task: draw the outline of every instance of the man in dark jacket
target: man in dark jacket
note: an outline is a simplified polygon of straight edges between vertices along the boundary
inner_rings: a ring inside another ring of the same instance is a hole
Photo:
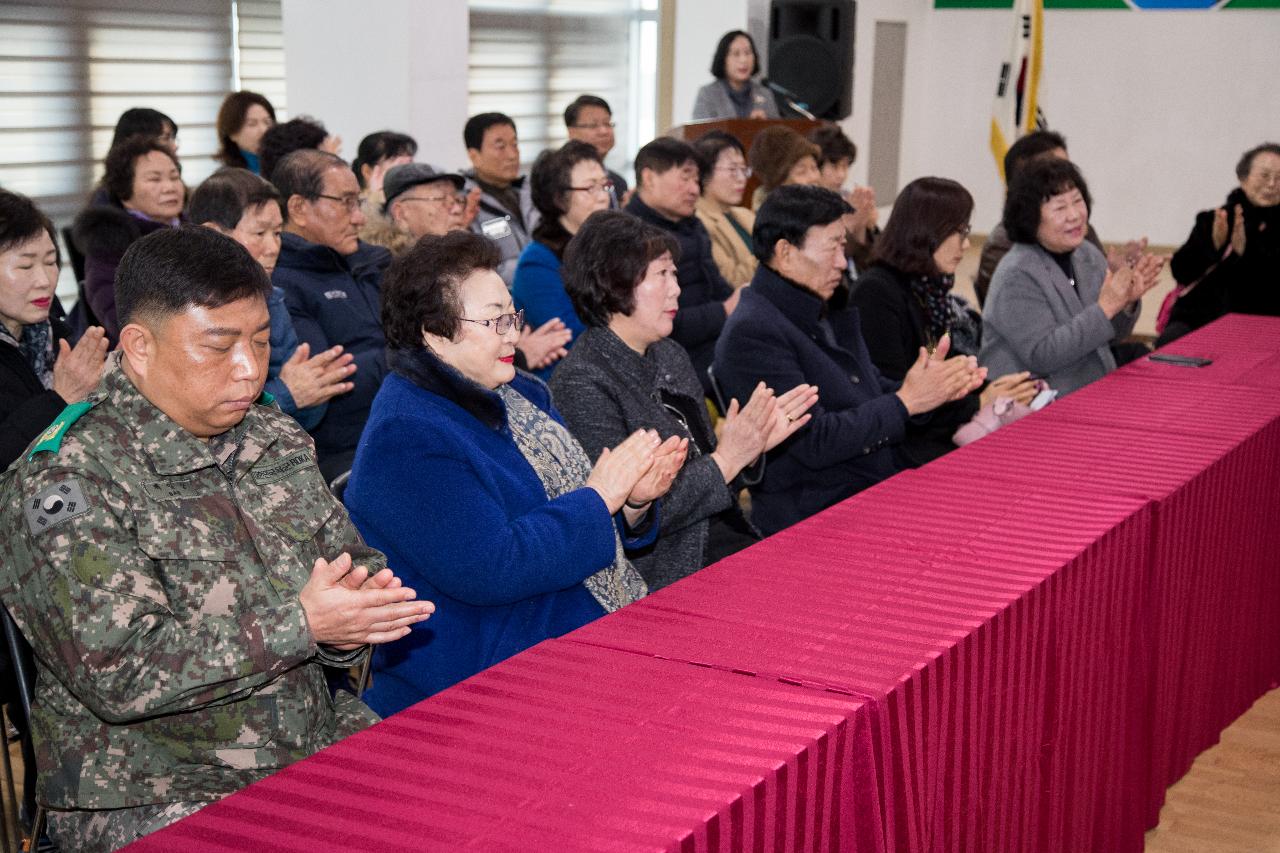
[[[370,406],[386,372],[383,335],[380,312],[380,282],[391,256],[387,250],[358,241],[357,231],[364,222],[355,175],[345,161],[329,153],[306,148],[287,155],[275,168],[272,179],[285,203],[285,226],[280,255],[272,278],[275,285],[282,288],[299,341],[309,343],[311,352],[323,352],[338,344],[354,357],[353,390],[332,398],[323,419],[311,430],[323,475],[329,480],[349,470]]]
[[[902,467],[895,447],[903,438],[907,419],[924,414],[979,387],[986,374],[971,356],[946,359],[946,345],[931,354],[923,349],[901,383],[884,378],[875,368],[862,337],[858,314],[841,283],[845,267],[843,215],[851,208],[829,189],[807,186],[785,186],[774,190],[757,213],[753,236],[754,252],[762,263],[715,346],[715,371],[727,397],[747,399],[758,381],[779,389],[806,383],[816,385],[821,393],[809,424],[769,453],[763,480],[752,489],[754,523],[767,535],[778,531],[896,473]]]
[[[716,343],[727,318],[738,304],[740,294],[724,279],[714,261],[709,233],[694,213],[700,193],[698,157],[691,146],[679,140],[662,137],[642,147],[634,159],[638,189],[625,210],[644,221],[670,232],[679,244],[680,254],[677,265],[677,275],[680,287],[679,308],[671,337],[687,349],[707,396],[713,396],[707,374]]]

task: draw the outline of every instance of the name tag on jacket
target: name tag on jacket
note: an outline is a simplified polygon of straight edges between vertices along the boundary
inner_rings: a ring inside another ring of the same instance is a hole
[[[487,220],[480,224],[484,236],[492,241],[497,241],[503,239],[512,235],[512,230],[506,217]]]

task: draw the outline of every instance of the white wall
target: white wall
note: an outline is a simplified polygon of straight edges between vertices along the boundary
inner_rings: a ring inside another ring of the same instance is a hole
[[[689,122],[698,88],[713,79],[709,69],[716,45],[724,33],[735,29],[748,30],[748,0],[675,0],[675,30],[672,113],[673,123],[678,126]],[[765,50],[764,45],[759,45],[761,52]]]
[[[1241,153],[1254,144],[1280,138],[1280,11],[1154,12],[1052,10],[1045,12],[1045,60],[1040,102],[1052,127],[1066,134],[1073,160],[1079,164],[1095,197],[1094,223],[1105,240],[1122,240],[1145,234],[1156,244],[1178,245],[1185,239],[1197,210],[1220,204],[1236,180],[1233,169]],[[1008,12],[937,10],[931,13],[916,59],[930,66],[904,160],[912,174],[942,174],[962,180],[976,196],[975,228],[985,231],[998,219],[1003,192],[986,141],[998,57],[1008,38]]]
[[[420,144],[417,160],[455,169],[467,164],[461,132],[467,118],[468,20],[466,0],[432,0],[428,3],[412,0],[282,0],[289,115],[311,115],[323,121],[330,132],[344,137],[342,156],[353,160],[360,140],[371,131],[389,129],[410,133]]]
[[[1040,100],[1052,126],[1067,135],[1073,159],[1081,166],[1096,199],[1094,222],[1105,240],[1121,240],[1145,234],[1156,244],[1177,245],[1186,237],[1196,211],[1219,203],[1236,181],[1233,170],[1240,153],[1257,143],[1280,138],[1280,11],[1122,11],[1050,10],[1045,13],[1045,61]],[[866,181],[868,151],[875,20],[906,21],[908,33],[901,168],[902,183],[926,174],[953,177],[975,194],[974,230],[985,232],[998,220],[1004,192],[987,141],[998,65],[1007,49],[1011,12],[999,10],[934,10],[932,0],[858,0],[853,115],[842,123],[861,151],[852,179]],[[755,13],[759,2],[678,0],[674,111],[675,122],[688,121],[697,87],[709,79],[706,67],[720,33],[745,24],[748,7]]]

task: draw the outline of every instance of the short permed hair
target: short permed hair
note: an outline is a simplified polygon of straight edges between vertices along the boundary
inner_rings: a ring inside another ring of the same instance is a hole
[[[568,211],[572,169],[580,162],[591,161],[600,165],[603,171],[604,165],[594,145],[578,140],[570,140],[561,148],[542,152],[535,161],[529,176],[531,200],[542,217],[532,234],[535,239],[551,248],[557,255],[562,253],[571,236],[558,219]]]
[[[889,266],[913,276],[932,276],[940,274],[932,255],[945,240],[969,225],[974,204],[973,197],[965,187],[953,180],[935,177],[923,177],[910,182],[895,200],[890,218],[874,244],[875,258]]]
[[[229,167],[218,170],[198,186],[192,193],[188,202],[187,220],[194,224],[213,223],[229,231],[234,230],[246,212],[268,203],[280,204],[280,194],[274,186],[246,169]]]
[[[56,250],[57,242],[52,223],[27,196],[0,189],[0,253],[8,252],[37,237],[42,230],[50,235]]]
[[[495,112],[479,113],[469,118],[464,127],[463,133],[465,147],[469,149],[480,150],[483,144],[484,136],[488,129],[495,126],[509,126],[515,131],[516,127],[514,120],[504,113]]]
[[[262,266],[238,242],[212,229],[196,225],[160,229],[132,243],[120,261],[115,278],[115,297],[121,327],[133,322],[159,321],[194,307],[217,308],[245,298],[267,299],[271,291],[271,282]]]
[[[136,174],[136,160],[154,151],[162,153],[171,160],[181,175],[181,166],[177,158],[170,149],[153,136],[135,135],[124,139],[109,150],[104,161],[105,172],[102,180],[104,185],[113,198],[122,203],[132,198],[134,181]]]
[[[459,230],[442,236],[426,235],[393,260],[383,277],[381,316],[387,347],[402,350],[422,349],[424,332],[451,339],[456,338],[461,326],[462,303],[458,285],[477,270],[495,271],[500,261],[500,253],[493,242],[471,231]]]
[[[324,191],[324,174],[331,168],[349,168],[347,162],[336,155],[316,149],[301,149],[290,153],[281,160],[274,171],[271,182],[279,192],[283,218],[288,221],[288,202],[292,196],[297,195],[307,201],[316,201]]]
[[[683,167],[687,163],[692,163],[701,170],[699,157],[695,149],[688,143],[671,137],[659,137],[643,146],[637,153],[634,162],[634,169],[637,182],[642,182],[642,173],[646,168],[657,174],[663,174],[673,168]]]
[[[564,121],[567,128],[576,126],[582,108],[592,106],[603,109],[612,116],[610,105],[604,99],[594,95],[582,94],[567,106],[564,112]]]
[[[1085,181],[1077,167],[1069,161],[1057,158],[1044,158],[1030,161],[1019,172],[1006,197],[1003,214],[1003,223],[1011,242],[1036,244],[1042,205],[1054,196],[1074,190],[1079,190],[1084,200],[1087,210],[1092,211],[1092,200]]]
[[[364,137],[359,144],[356,157],[350,165],[362,190],[367,186],[362,167],[366,165],[372,167],[384,160],[406,155],[412,158],[418,152],[418,144],[414,138],[406,134],[388,130],[371,133]]]
[[[764,264],[773,260],[777,240],[783,240],[802,248],[809,228],[829,225],[854,209],[836,193],[823,187],[804,185],[784,185],[771,192],[757,211],[752,235],[753,253]]]
[[[274,169],[286,156],[295,151],[306,149],[317,149],[329,135],[323,124],[313,119],[303,116],[274,125],[265,132],[259,145],[260,172],[263,177],[269,180],[274,180]]]
[[[650,263],[668,253],[678,263],[680,251],[678,243],[670,234],[621,211],[604,210],[591,214],[566,249],[562,271],[564,285],[578,315],[587,326],[606,327],[614,314],[629,315],[635,310],[634,290],[643,279]]]
[[[745,148],[737,138],[722,130],[713,130],[698,138],[693,145],[699,159],[701,187],[705,190],[721,154],[726,150],[737,150],[745,159],[746,153]]]
[[[1046,130],[1038,130],[1025,135],[1016,140],[1008,149],[1003,160],[1004,173],[1007,187],[1012,184],[1019,170],[1029,161],[1058,149],[1067,150],[1067,144],[1065,138],[1057,132]]]
[[[760,68],[759,59],[759,52],[750,34],[741,30],[733,30],[724,34],[718,43],[714,53],[710,69],[713,76],[718,80],[724,80],[727,55],[734,40],[739,37],[745,37],[750,45],[754,57],[754,61],[751,73],[752,78],[759,73]]]
[[[829,163],[836,163],[845,158],[851,163],[856,160],[857,152],[856,146],[836,123],[827,123],[811,131],[807,137],[808,141],[817,146],[819,151],[817,159],[819,166]]]
[[[1236,167],[1236,174],[1239,180],[1244,181],[1251,171],[1254,160],[1259,154],[1269,153],[1280,156],[1280,144],[1274,143],[1264,143],[1245,152]]]

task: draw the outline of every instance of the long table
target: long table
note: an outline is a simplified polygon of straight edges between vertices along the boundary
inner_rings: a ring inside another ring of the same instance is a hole
[[[1192,369],[1141,361],[924,468],[904,473],[583,629],[529,650],[129,847],[135,851],[544,850],[1138,851],[1157,820],[1165,791],[1228,724],[1280,678],[1280,380],[1280,319],[1232,315],[1169,346],[1168,351],[1214,358],[1212,366]]]

